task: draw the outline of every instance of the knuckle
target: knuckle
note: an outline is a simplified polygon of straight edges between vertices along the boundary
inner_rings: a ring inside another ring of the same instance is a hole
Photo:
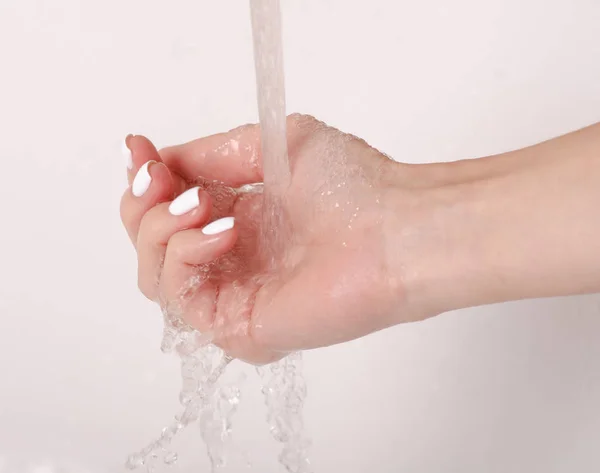
[[[180,232],[172,235],[167,246],[166,253],[166,259],[179,262],[184,261],[187,253],[186,246],[184,242],[184,234]]]
[[[148,237],[149,235],[153,235],[162,228],[164,227],[163,223],[164,215],[164,204],[160,204],[146,211],[141,218],[139,232],[140,235],[144,235],[144,237]]]

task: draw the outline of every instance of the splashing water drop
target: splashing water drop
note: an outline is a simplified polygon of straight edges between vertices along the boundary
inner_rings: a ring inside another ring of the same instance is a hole
[[[279,442],[283,444],[283,448],[279,458],[282,465],[291,473],[309,473],[313,471],[307,454],[310,443],[304,429],[303,408],[307,393],[304,379],[302,375],[302,353],[295,353],[280,361],[266,367],[261,367],[257,369],[263,381],[263,392],[267,409],[267,418],[272,436]]]
[[[171,452],[167,452],[164,457],[164,460],[163,460],[166,465],[173,465],[177,462],[178,458],[178,457],[177,453]]]

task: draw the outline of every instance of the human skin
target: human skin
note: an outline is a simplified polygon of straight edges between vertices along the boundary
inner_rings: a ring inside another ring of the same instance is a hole
[[[263,181],[258,127],[248,126],[159,151],[142,135],[126,138],[133,162],[127,174],[130,186],[146,162],[151,181],[143,195],[134,195],[131,185],[123,195],[120,215],[138,253],[140,290],[149,298],[168,308],[175,304],[182,319],[202,332],[212,332],[215,341],[233,356],[254,363],[270,362],[292,351],[344,342],[400,323],[417,321],[455,309],[518,299],[600,292],[600,217],[600,124],[538,145],[492,157],[448,163],[411,165],[394,162],[356,137],[344,134],[308,116],[294,115],[288,118],[288,141],[292,179],[277,208],[278,220],[264,220],[265,194],[235,194],[229,189]],[[181,216],[168,212],[173,199],[198,185],[196,206]],[[234,227],[208,236],[201,231],[208,223],[224,216],[235,216]],[[182,303],[181,290],[191,278],[203,276]],[[212,184],[217,180],[228,187]]]

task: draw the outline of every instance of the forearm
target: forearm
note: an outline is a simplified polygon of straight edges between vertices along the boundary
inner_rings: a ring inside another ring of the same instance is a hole
[[[600,124],[526,149],[488,158],[412,168],[411,180],[421,183],[413,189],[413,211],[409,220],[410,231],[402,230],[396,244],[392,245],[389,253],[393,265],[404,280],[409,304],[424,307],[425,316],[453,309],[518,299],[600,292]],[[408,222],[395,222],[391,225],[399,229]]]

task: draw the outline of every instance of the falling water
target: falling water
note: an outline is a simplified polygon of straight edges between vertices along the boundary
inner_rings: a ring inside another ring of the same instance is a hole
[[[271,268],[276,268],[283,255],[283,248],[290,235],[285,212],[285,193],[291,182],[291,171],[288,155],[286,125],[286,109],[280,0],[250,0],[259,116],[260,121],[262,161],[264,180],[264,201],[262,235],[263,254],[270,255]],[[296,353],[281,361],[259,370],[263,380],[263,390],[267,407],[267,417],[273,437],[284,445],[279,458],[280,462],[290,473],[308,473],[312,471],[307,454],[309,442],[305,434],[302,411],[306,395],[306,390],[301,370],[301,353]]]
[[[288,156],[286,126],[286,110],[280,4],[279,0],[250,0],[251,18],[253,35],[257,93],[261,138],[262,165],[264,178],[264,198],[261,246],[260,250],[266,263],[274,270],[282,257],[286,239],[290,237],[283,204],[285,191],[291,182],[291,174]]]
[[[281,193],[290,184],[290,170],[288,158],[286,130],[286,111],[280,5],[278,0],[250,0],[252,26],[253,34],[258,105],[261,133],[262,161],[265,187],[268,192]]]
[[[149,473],[153,473],[163,466],[173,466],[179,456],[173,451],[171,445],[175,437],[184,429],[193,424],[199,426],[211,463],[213,472],[227,465],[226,448],[231,436],[231,421],[240,401],[240,387],[223,386],[220,379],[232,359],[211,343],[211,334],[201,335],[181,320],[181,309],[185,304],[185,298],[202,284],[203,278],[201,274],[189,281],[189,287],[182,288],[180,299],[173,304],[162,304],[165,326],[162,347],[163,352],[175,351],[181,360],[182,385],[180,395],[182,411],[162,432],[158,438],[136,454],[130,456],[126,464],[129,469],[143,468]],[[271,267],[276,266],[286,237],[287,229],[284,210],[285,192],[291,180],[287,146],[285,97],[280,5],[278,0],[250,0],[252,28],[253,32],[258,104],[261,132],[262,163],[264,178],[264,200],[261,242],[262,250],[269,255]],[[289,473],[308,473],[312,471],[307,455],[309,443],[305,433],[302,411],[306,395],[306,390],[301,369],[301,353],[296,353],[279,362],[258,370],[262,380],[262,388],[267,409],[267,419],[272,436],[283,445],[279,460]]]

